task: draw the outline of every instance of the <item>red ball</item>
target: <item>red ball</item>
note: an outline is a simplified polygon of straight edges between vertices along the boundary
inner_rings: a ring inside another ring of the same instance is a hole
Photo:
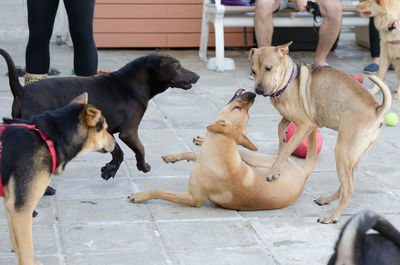
[[[307,136],[300,145],[294,150],[293,154],[297,155],[297,156],[305,158],[307,154],[307,150],[308,138]],[[290,123],[289,127],[287,129],[286,136],[286,140],[288,143],[291,137],[294,133],[296,129],[296,125],[294,123]],[[318,128],[317,131],[317,154],[319,154],[321,150],[322,146],[322,137]]]

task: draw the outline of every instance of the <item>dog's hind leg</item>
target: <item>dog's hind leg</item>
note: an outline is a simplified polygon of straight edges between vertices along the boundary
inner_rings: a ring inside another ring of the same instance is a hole
[[[354,174],[361,157],[372,145],[375,142],[376,138],[371,132],[371,128],[366,128],[364,125],[364,128],[359,128],[356,130],[351,130],[347,129],[346,132],[339,130],[337,143],[335,149],[335,155],[337,172],[339,177],[340,184],[339,193],[339,201],[338,205],[330,215],[323,217],[317,220],[322,223],[336,223],[339,217],[349,202],[354,193]],[[366,137],[357,137],[361,131]],[[350,127],[344,126],[348,128],[352,128],[350,125]]]
[[[200,207],[207,198],[201,192],[197,192],[193,193],[189,190],[188,192],[172,192],[160,189],[157,189],[148,191],[136,193],[129,196],[129,200],[133,202],[138,203],[144,202],[153,199],[159,199],[168,201],[187,206]]]
[[[340,195],[340,186],[337,191],[333,194],[330,196],[326,197],[322,197],[322,196],[315,200],[314,200],[316,204],[320,205],[320,206],[328,204],[335,200],[339,199]]]
[[[400,62],[395,65],[395,72],[398,79],[398,81],[395,92],[394,96],[396,99],[400,99]]]
[[[106,180],[107,180],[114,177],[120,166],[124,158],[124,155],[122,150],[116,141],[115,140],[115,145],[114,149],[111,153],[112,157],[112,160],[103,167],[101,169],[101,177]]]
[[[178,154],[174,154],[166,155],[162,156],[163,161],[166,163],[173,163],[184,160],[187,160],[187,162],[191,161],[196,162],[198,158],[198,156],[196,153],[192,152],[185,152],[183,153]]]

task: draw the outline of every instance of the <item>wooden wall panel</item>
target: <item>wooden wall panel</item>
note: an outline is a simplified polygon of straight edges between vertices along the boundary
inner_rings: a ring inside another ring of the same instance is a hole
[[[161,48],[165,47],[169,48],[176,47],[199,47],[201,28],[202,0],[100,0],[96,0],[94,23],[94,34],[97,47],[120,47]],[[225,28],[225,46],[244,46],[244,39],[243,28]],[[209,46],[214,46],[214,27],[210,26]],[[249,27],[248,34],[248,44],[252,46],[253,40],[253,29]]]

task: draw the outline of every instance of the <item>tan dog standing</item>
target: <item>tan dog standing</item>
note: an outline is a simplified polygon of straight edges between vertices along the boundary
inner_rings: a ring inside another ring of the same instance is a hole
[[[160,199],[191,206],[200,207],[207,199],[222,207],[237,210],[258,210],[282,208],[296,202],[303,190],[304,185],[315,165],[317,152],[316,141],[316,129],[309,138],[309,150],[304,166],[300,168],[292,159],[283,165],[281,178],[275,182],[266,182],[264,177],[277,156],[263,155],[253,151],[257,150],[245,134],[249,117],[248,111],[253,103],[255,97],[254,93],[239,90],[232,99],[229,104],[220,111],[214,124],[208,125],[206,139],[197,139],[197,143],[202,145],[199,156],[193,152],[163,156],[164,161],[173,163],[182,160],[194,161],[196,162],[191,172],[188,191],[181,193],[167,191],[159,189],[133,194],[128,198],[132,201],[138,203],[153,199]],[[236,145],[241,145],[252,151],[238,149]]]
[[[374,23],[379,32],[380,40],[380,49],[379,66],[378,77],[383,80],[391,62],[395,67],[395,72],[398,79],[398,82],[395,93],[395,98],[400,99],[400,35],[399,12],[399,0],[361,0],[360,3],[357,7],[363,17],[374,17]],[[374,95],[379,91],[379,87],[376,86],[368,91]]]
[[[353,178],[354,172],[362,155],[371,147],[378,137],[385,115],[390,109],[392,100],[389,88],[378,78],[374,76],[369,78],[383,90],[383,102],[380,106],[369,93],[354,79],[342,72],[331,68],[308,65],[296,65],[287,54],[290,43],[275,47],[263,47],[259,49],[251,49],[249,57],[255,82],[255,89],[257,93],[271,98],[271,102],[283,117],[278,126],[279,144],[279,153],[277,159],[267,174],[267,180],[277,179],[282,172],[282,167],[296,147],[314,130],[318,127],[326,127],[338,131],[338,136],[335,151],[336,166],[340,182],[340,188],[331,196],[318,198],[315,202],[321,205],[328,204],[334,200],[339,199],[339,204],[332,214],[319,219],[320,223],[333,223],[337,221],[341,213],[352,197],[353,191]],[[288,143],[286,144],[284,131],[292,121],[297,125],[296,131]]]

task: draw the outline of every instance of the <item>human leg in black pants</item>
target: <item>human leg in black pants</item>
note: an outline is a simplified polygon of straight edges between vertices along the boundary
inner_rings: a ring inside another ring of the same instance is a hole
[[[52,34],[53,26],[59,2],[58,0],[42,0],[38,1],[32,0],[27,0],[28,12],[29,39],[26,51],[26,66],[27,70],[26,81],[30,82],[42,79],[45,77],[49,69],[50,62],[49,47],[49,42]],[[93,26],[94,0],[65,0],[64,2],[68,15],[71,35],[74,45],[74,70],[77,75],[95,75],[97,72],[97,65],[98,61],[97,54],[97,50],[93,38]]]
[[[79,76],[89,76],[97,74],[98,57],[93,35],[93,21],[95,0],[64,0],[64,4],[68,15],[69,27],[74,47],[74,66],[75,74]]]
[[[27,0],[29,34],[29,38],[25,53],[27,74],[25,77],[25,84],[26,84],[45,78],[49,69],[50,62],[49,43],[52,34],[54,21],[58,6],[58,0],[42,0],[38,1],[32,0]]]

